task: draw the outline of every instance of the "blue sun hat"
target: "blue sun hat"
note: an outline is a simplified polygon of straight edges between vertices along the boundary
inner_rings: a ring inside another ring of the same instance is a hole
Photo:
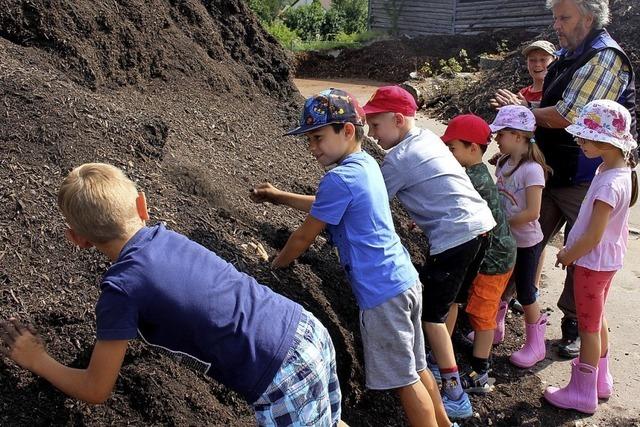
[[[325,126],[330,124],[351,123],[357,126],[363,126],[365,123],[365,114],[355,98],[345,91],[338,89],[331,88],[308,98],[305,103],[300,120],[300,126],[287,132],[285,135],[299,135]]]

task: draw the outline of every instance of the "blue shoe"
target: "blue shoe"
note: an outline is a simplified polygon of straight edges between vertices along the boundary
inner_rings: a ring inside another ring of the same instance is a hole
[[[471,417],[473,414],[472,406],[467,394],[464,392],[458,400],[451,400],[446,393],[442,393],[442,398],[445,410],[449,418],[454,419],[462,419]]]

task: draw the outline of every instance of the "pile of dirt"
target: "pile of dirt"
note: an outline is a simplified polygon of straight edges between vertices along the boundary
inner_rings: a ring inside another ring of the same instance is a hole
[[[480,54],[494,55],[509,49],[536,35],[528,32],[496,31],[474,35],[442,35],[407,37],[398,39],[377,41],[361,48],[324,52],[319,51],[301,52],[296,55],[296,76],[302,78],[356,78],[369,79],[384,82],[399,83],[408,79],[410,73],[420,69],[426,63],[431,64],[431,68],[435,71],[440,60],[454,58],[460,62],[466,72],[477,68]],[[469,63],[465,64],[459,57],[461,48],[466,51]]]
[[[530,80],[524,59],[519,48],[506,56],[502,64],[495,69],[482,73],[478,82],[453,95],[439,96],[435,93],[430,101],[429,112],[432,116],[442,119],[449,119],[456,115],[467,112],[472,112],[491,120],[495,115],[495,111],[488,104],[488,100],[497,89],[504,88],[516,91],[530,84]],[[632,61],[634,70],[638,71],[640,64],[640,34],[630,29],[640,26],[640,5],[635,0],[612,0],[610,4],[611,12],[611,23],[606,27],[612,36],[623,48]],[[557,44],[557,36],[550,31],[541,36]],[[636,78],[636,91],[640,90],[640,79]]]
[[[288,190],[311,193],[323,172],[299,141],[280,135],[296,122],[301,99],[291,82],[290,57],[263,31],[242,0],[60,0],[0,0],[0,261],[0,319],[15,315],[32,321],[44,337],[50,353],[64,363],[83,368],[88,362],[95,337],[93,308],[98,295],[99,278],[109,265],[97,252],[76,250],[64,241],[64,224],[56,208],[56,193],[61,180],[72,167],[88,161],[108,162],[123,168],[147,194],[153,219],[189,236],[280,293],[300,302],[326,325],[336,346],[345,420],[352,425],[403,425],[404,419],[395,395],[365,390],[356,305],[333,252],[322,238],[291,268],[273,272],[250,245],[260,243],[273,256],[304,216],[282,207],[255,205],[248,201],[248,188],[266,179]],[[4,360],[0,360],[0,425],[91,424],[252,425],[253,412],[238,396],[227,389],[134,342],[128,352],[112,398],[105,405],[92,406],[67,398],[46,382]],[[514,340],[499,348],[495,361],[499,393],[474,400],[479,416],[464,425],[510,424],[555,425],[577,418],[575,413],[558,414],[540,401],[541,386],[532,375],[523,377],[507,363],[507,352],[521,343],[522,332],[514,324],[509,327]],[[419,234],[408,232],[408,217],[394,204],[396,225],[415,262],[422,263],[425,241]]]

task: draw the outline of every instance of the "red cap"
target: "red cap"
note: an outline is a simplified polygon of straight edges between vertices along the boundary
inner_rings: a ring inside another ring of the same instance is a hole
[[[374,114],[386,112],[391,112],[403,114],[405,116],[414,117],[417,110],[417,105],[413,96],[406,90],[398,86],[384,86],[377,89],[368,102],[363,107],[365,114]]]
[[[485,120],[473,114],[466,114],[454,117],[448,124],[447,128],[444,134],[441,138],[443,142],[447,143],[453,140],[460,140],[481,145],[488,145],[491,139],[491,129]]]

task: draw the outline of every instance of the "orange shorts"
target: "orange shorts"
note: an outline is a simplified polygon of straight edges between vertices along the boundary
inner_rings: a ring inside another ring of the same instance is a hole
[[[478,274],[474,280],[469,291],[469,295],[466,308],[472,328],[476,331],[491,330],[497,328],[496,317],[501,297],[511,277],[512,271],[498,275],[490,275]]]

